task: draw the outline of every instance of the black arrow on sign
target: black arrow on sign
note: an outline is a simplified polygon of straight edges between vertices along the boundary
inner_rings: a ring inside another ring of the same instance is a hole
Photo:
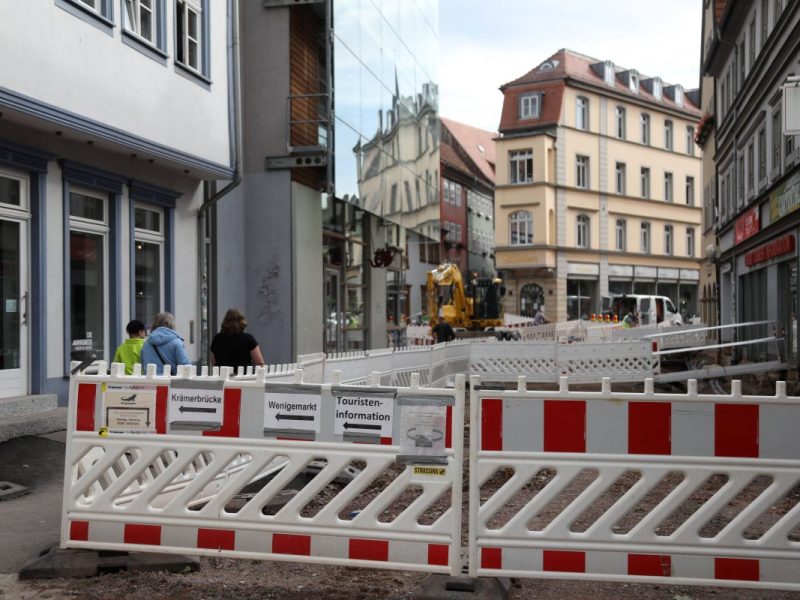
[[[313,415],[290,415],[277,413],[275,418],[278,420],[284,419],[285,420],[292,420],[311,421],[315,420]]]
[[[377,430],[381,430],[381,425],[363,424],[353,424],[345,422],[343,426],[346,429],[352,429],[356,428],[360,429]]]
[[[210,413],[216,413],[216,408],[194,407],[189,407],[181,405],[178,410],[181,412],[189,412]]]

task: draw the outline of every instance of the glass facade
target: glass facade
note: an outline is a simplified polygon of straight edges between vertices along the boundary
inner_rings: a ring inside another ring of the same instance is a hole
[[[434,239],[439,239],[439,148],[440,134],[438,116],[438,2],[434,0],[335,0],[333,4],[333,24],[335,136],[334,189],[337,197],[386,220]]]

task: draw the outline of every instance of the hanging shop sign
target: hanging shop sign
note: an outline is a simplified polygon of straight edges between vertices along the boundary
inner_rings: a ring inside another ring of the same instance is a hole
[[[756,234],[760,229],[760,215],[758,206],[754,206],[738,217],[735,223],[735,243],[738,244]]]
[[[774,222],[788,214],[800,208],[800,172],[793,175],[773,192],[770,196],[771,221]]]
[[[787,254],[795,252],[795,238],[794,234],[787,234],[756,248],[745,255],[745,265],[749,267]]]

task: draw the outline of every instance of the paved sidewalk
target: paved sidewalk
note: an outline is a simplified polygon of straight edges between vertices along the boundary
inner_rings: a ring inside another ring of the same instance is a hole
[[[31,491],[28,495],[0,502],[0,521],[2,529],[0,548],[0,574],[17,573],[22,566],[39,556],[41,552],[59,543],[60,522],[62,498],[65,445],[65,431],[41,436],[27,436],[0,443],[0,481],[7,481],[27,487]]]

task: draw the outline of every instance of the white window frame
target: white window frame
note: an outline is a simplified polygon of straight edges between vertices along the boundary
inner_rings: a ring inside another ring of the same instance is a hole
[[[644,254],[650,254],[651,248],[651,226],[649,222],[642,222],[640,226],[640,251]]]
[[[576,99],[576,129],[589,131],[589,99],[584,96],[578,96]]]
[[[138,38],[154,46],[159,46],[159,32],[161,24],[160,21],[161,16],[159,8],[159,4],[160,0],[124,0],[124,5],[122,13],[122,21],[125,31],[133,34]],[[142,29],[143,13],[150,13],[150,37],[144,35]],[[149,1],[149,7],[146,6]]]
[[[157,245],[159,249],[159,311],[164,309],[166,296],[165,261],[165,252],[166,242],[165,225],[167,216],[165,209],[151,205],[138,202],[134,206],[134,220],[136,210],[144,210],[155,213],[159,215],[159,230],[155,230],[139,228],[134,227],[134,252],[136,251],[135,244],[139,242]]]
[[[538,93],[532,93],[528,94],[524,94],[520,97],[519,116],[520,119],[537,119],[540,117],[541,103],[541,95]]]
[[[664,226],[664,251],[665,255],[672,256],[674,248],[674,242],[673,238],[674,230],[673,226],[668,224]]]
[[[650,177],[651,173],[649,167],[641,167],[640,172],[640,189],[641,197],[647,199],[651,198],[651,184]]]
[[[654,78],[652,83],[653,95],[657,100],[661,100],[663,91],[662,88],[662,81],[658,78]]]
[[[589,216],[585,214],[579,214],[576,218],[576,248],[590,248],[590,225],[591,221]]]
[[[693,176],[686,176],[685,190],[686,194],[685,201],[686,205],[693,206],[695,205],[695,180]]]
[[[686,127],[686,151],[687,155],[693,156],[695,143],[694,142],[694,137],[695,127],[688,125]]]
[[[617,219],[615,225],[615,250],[623,252],[626,250],[626,223],[625,219]]]
[[[673,173],[669,172],[665,172],[664,177],[664,202],[674,202],[674,178]]]
[[[13,180],[18,182],[20,187],[20,205],[0,203],[0,214],[4,214],[18,218],[28,215],[30,211],[29,196],[29,179],[20,173],[0,168],[0,177],[7,179]]]
[[[686,227],[686,254],[690,257],[694,257],[695,253],[695,229],[691,227]]]
[[[102,238],[103,258],[103,323],[104,336],[103,343],[104,353],[103,360],[109,360],[113,355],[113,351],[110,347],[110,303],[109,296],[110,266],[109,262],[110,236],[109,214],[110,206],[108,195],[100,191],[82,187],[70,185],[69,194],[73,193],[99,199],[103,202],[103,220],[97,220],[74,216],[68,213],[66,217],[68,221],[68,235],[74,232],[98,235]],[[64,325],[68,339],[72,341],[71,323],[65,323]],[[63,293],[71,293],[72,280],[70,282],[70,289],[65,289]],[[69,211],[71,203],[71,197],[67,207]],[[74,311],[75,307],[70,307]]]
[[[531,212],[526,210],[521,210],[510,213],[509,217],[509,245],[514,246],[527,246],[534,244],[533,229],[533,216]]]
[[[583,189],[589,189],[589,181],[590,173],[589,169],[590,161],[588,156],[582,155],[576,155],[576,187]]]
[[[664,145],[667,150],[671,151],[674,149],[673,136],[673,130],[674,132],[673,123],[671,120],[665,120],[664,127]]]
[[[176,55],[175,59],[177,63],[191,70],[201,74],[203,73],[203,57],[205,40],[203,38],[203,7],[201,2],[197,0],[176,0],[175,4],[176,8],[175,15],[176,21],[179,17],[179,12],[176,7],[183,5],[183,20],[182,25],[183,37],[180,39],[176,39],[176,44],[180,49],[183,55],[183,60],[178,60],[178,53],[176,47]],[[196,20],[196,38],[192,38],[189,34],[189,17],[190,13],[194,13]],[[189,60],[190,53],[189,50],[192,43],[196,44],[197,49],[196,54],[197,64],[193,65]],[[176,27],[176,37],[179,31]]]
[[[616,134],[618,139],[626,139],[626,111],[625,107],[617,105],[615,110],[616,122]]]
[[[509,152],[509,168],[510,166],[509,180],[510,184],[515,185],[525,184],[533,182],[533,153],[531,148],[524,150],[513,150]]]
[[[651,141],[650,130],[650,123],[651,121],[649,113],[641,113],[640,120],[640,140],[642,144],[646,145],[650,145]]]
[[[616,193],[620,195],[626,195],[626,164],[622,162],[617,162],[615,166],[615,173]]]

